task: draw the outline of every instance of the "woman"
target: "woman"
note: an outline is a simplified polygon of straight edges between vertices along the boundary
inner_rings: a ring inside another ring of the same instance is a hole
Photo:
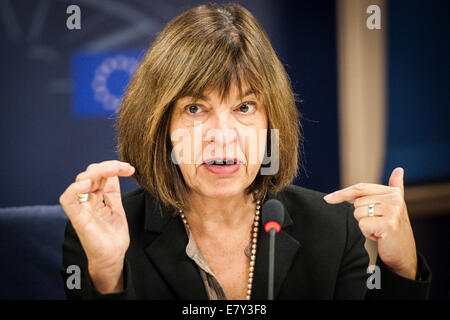
[[[63,248],[63,277],[68,280],[67,267],[75,264],[83,270],[81,288],[65,289],[69,298],[230,299],[266,299],[268,238],[260,221],[261,206],[269,198],[278,198],[286,207],[286,219],[277,238],[277,253],[275,265],[275,297],[281,299],[315,298],[324,299],[426,297],[431,276],[421,256],[417,255],[403,195],[403,169],[393,171],[389,185],[359,184],[337,192],[324,200],[322,193],[290,185],[297,172],[298,143],[301,138],[295,99],[288,77],[262,28],[251,14],[239,5],[204,5],[186,11],[168,24],[150,48],[129,84],[117,121],[120,161],[108,161],[90,165],[60,197],[60,202],[69,218]],[[364,246],[364,235],[378,242],[382,289],[366,292],[368,258]],[[121,197],[118,177],[133,176],[142,187]],[[345,201],[355,201],[353,206]]]

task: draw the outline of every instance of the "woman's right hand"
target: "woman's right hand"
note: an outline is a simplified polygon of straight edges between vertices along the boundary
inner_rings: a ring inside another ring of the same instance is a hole
[[[85,171],[77,175],[75,182],[70,185],[60,197],[59,201],[75,229],[88,260],[88,269],[90,278],[96,290],[102,293],[111,293],[123,291],[123,268],[125,256],[130,241],[127,221],[121,198],[119,176],[126,177],[134,174],[135,170],[129,163],[113,160],[90,164]],[[89,201],[83,202],[78,201],[77,194],[90,192]]]

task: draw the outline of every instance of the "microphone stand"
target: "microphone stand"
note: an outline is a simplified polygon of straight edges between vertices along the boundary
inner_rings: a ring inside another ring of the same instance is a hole
[[[275,237],[276,233],[277,233],[275,228],[271,228],[269,231],[269,259],[268,280],[268,300],[273,300],[274,298],[274,272],[275,250]]]
[[[284,209],[283,205],[279,200],[275,199],[270,199],[263,205],[262,212],[262,218],[264,225],[264,230],[269,233],[269,254],[268,277],[268,300],[274,300],[274,283],[275,261],[275,239],[276,233],[280,231],[284,221]]]

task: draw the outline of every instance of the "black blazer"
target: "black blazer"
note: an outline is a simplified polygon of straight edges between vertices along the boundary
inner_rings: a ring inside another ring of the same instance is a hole
[[[275,287],[274,298],[279,299],[389,299],[393,298],[420,299],[428,297],[431,275],[429,268],[422,256],[418,254],[418,281],[405,279],[388,270],[378,258],[377,263],[381,271],[381,289],[367,290],[366,281],[370,275],[366,271],[369,261],[368,255],[364,247],[365,239],[361,233],[353,214],[353,206],[348,202],[336,205],[327,204],[323,199],[323,193],[292,185],[273,196],[284,204],[286,211],[285,221],[276,238]],[[117,294],[100,295],[91,284],[87,270],[87,260],[78,238],[70,222],[67,223],[63,248],[63,264],[61,271],[64,281],[66,294],[69,299],[95,299],[99,298],[142,299],[208,299],[197,265],[187,256],[185,251],[188,239],[181,219],[161,208],[153,198],[142,187],[126,194],[122,198],[129,225],[130,245],[126,255],[124,267],[124,291]],[[267,299],[268,249],[269,245],[268,236],[260,223],[252,295],[252,299]],[[69,289],[66,285],[66,281],[71,274],[66,272],[68,265],[78,265],[81,269],[81,289]]]

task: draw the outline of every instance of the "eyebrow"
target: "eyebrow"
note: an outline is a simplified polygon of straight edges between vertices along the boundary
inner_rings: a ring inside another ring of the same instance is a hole
[[[249,89],[243,94],[242,99],[243,99],[251,95],[256,93],[251,89]],[[208,97],[207,97],[202,94],[202,95],[199,96],[199,100],[203,100],[209,102],[209,101]]]

